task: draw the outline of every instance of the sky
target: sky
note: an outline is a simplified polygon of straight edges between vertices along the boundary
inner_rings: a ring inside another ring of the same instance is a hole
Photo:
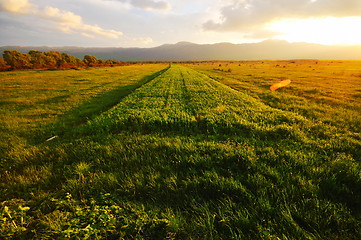
[[[361,45],[361,0],[0,0],[0,46],[12,45],[31,46],[72,46],[95,47],[152,47],[186,41],[201,44],[209,44],[222,42],[241,43],[259,42],[268,39],[278,39],[293,42],[305,42],[332,45]]]

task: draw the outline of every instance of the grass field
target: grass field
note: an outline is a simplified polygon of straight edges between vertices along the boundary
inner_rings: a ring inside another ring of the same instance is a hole
[[[353,61],[306,61],[215,62],[175,65],[155,64],[85,70],[51,71],[25,71],[0,73],[1,131],[0,238],[9,239],[276,239],[361,239],[361,62]],[[271,92],[268,87],[284,79],[291,79],[291,85]]]

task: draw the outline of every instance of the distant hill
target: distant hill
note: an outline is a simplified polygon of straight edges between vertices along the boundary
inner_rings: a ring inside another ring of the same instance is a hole
[[[41,47],[27,46],[6,46],[0,47],[0,53],[2,54],[4,50],[16,50],[26,53],[30,50],[50,51],[53,50],[67,53],[82,59],[84,55],[92,55],[101,59],[110,59],[128,61],[166,61],[170,60],[175,61],[198,60],[267,60],[308,59],[361,59],[361,46],[327,46],[318,44],[302,43],[289,43],[285,41],[277,40],[267,40],[259,43],[233,44],[229,43],[205,44],[196,44],[188,42],[181,42],[174,44],[167,44],[151,48],[95,48],[73,47],[49,47],[45,46]]]

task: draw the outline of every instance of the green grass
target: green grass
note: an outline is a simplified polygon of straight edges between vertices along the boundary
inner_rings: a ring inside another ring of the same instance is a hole
[[[60,103],[60,95],[48,96],[46,106],[53,110],[58,106],[67,106],[67,111],[59,111],[57,115],[30,123],[19,120],[21,115],[31,110],[9,108],[3,111],[15,117],[17,124],[8,124],[6,130],[12,141],[3,144],[1,182],[0,236],[7,239],[55,238],[88,239],[359,239],[361,235],[361,177],[360,170],[361,142],[360,126],[355,123],[360,120],[359,73],[361,69],[356,62],[321,62],[301,61],[280,68],[284,62],[229,63],[230,73],[213,69],[228,63],[208,63],[183,66],[175,65],[168,69],[163,65],[132,66],[132,70],[120,68],[92,71],[103,79],[108,79],[112,88],[100,89],[95,96],[89,92],[80,100],[72,105]],[[19,84],[21,91],[5,99],[12,102],[15,97],[31,100],[39,87],[22,94],[28,88]],[[268,91],[268,87],[282,78],[292,79],[291,85],[275,92]],[[128,72],[121,81],[113,81],[119,70]],[[87,89],[98,86],[100,79],[94,76]],[[4,85],[16,87],[14,83],[4,78]],[[58,81],[62,89],[67,81],[63,78]],[[84,114],[79,110],[86,109],[93,104],[89,113]],[[30,72],[13,72],[19,75],[36,73]],[[44,141],[54,135],[59,136],[51,141]],[[26,126],[37,127],[33,130],[25,130]],[[58,78],[67,72],[57,72]],[[334,86],[327,81],[333,77]],[[77,95],[76,88],[69,96]],[[78,75],[81,80],[86,71]],[[317,82],[310,81],[318,76]]]
[[[361,86],[361,77],[360,61],[310,61],[299,60],[297,61],[282,61],[276,62],[272,61],[236,63],[212,63],[197,65],[191,65],[191,67],[202,72],[220,82],[240,91],[245,92],[253,97],[274,108],[295,112],[313,121],[320,121],[334,125],[340,128],[351,128],[352,131],[361,132],[359,121],[360,120],[361,104],[360,92]],[[291,79],[291,85],[275,92],[268,91],[271,85],[278,82],[283,79]],[[232,69],[232,72],[223,72],[215,69],[222,69]]]

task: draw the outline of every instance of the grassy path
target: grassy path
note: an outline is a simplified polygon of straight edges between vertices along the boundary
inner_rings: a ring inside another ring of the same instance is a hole
[[[109,131],[116,130],[146,130],[163,131],[167,129],[171,131],[177,131],[190,134],[197,132],[220,134],[239,134],[251,128],[255,130],[263,131],[267,131],[276,126],[282,126],[286,127],[294,124],[298,122],[304,122],[307,120],[300,116],[289,112],[284,112],[270,107],[245,94],[235,91],[230,88],[211,79],[204,75],[192,70],[179,66],[173,66],[172,68],[153,81],[145,85],[126,98],[118,105],[91,123],[94,127],[93,131],[105,129]]]
[[[167,131],[180,134],[192,135],[197,134],[210,134],[223,135],[229,137],[245,137],[264,141],[271,140],[286,141],[291,141],[315,148],[326,143],[332,147],[336,146],[347,149],[347,145],[358,146],[350,142],[352,138],[358,142],[359,134],[346,131],[341,135],[345,143],[340,142],[340,130],[331,126],[310,120],[299,114],[293,112],[272,107],[245,93],[235,90],[191,69],[179,66],[173,67],[129,96],[112,109],[89,123],[83,132],[117,132],[121,131],[152,132],[166,133]],[[354,156],[361,154],[359,150],[353,151]],[[334,137],[337,132],[338,138]]]

